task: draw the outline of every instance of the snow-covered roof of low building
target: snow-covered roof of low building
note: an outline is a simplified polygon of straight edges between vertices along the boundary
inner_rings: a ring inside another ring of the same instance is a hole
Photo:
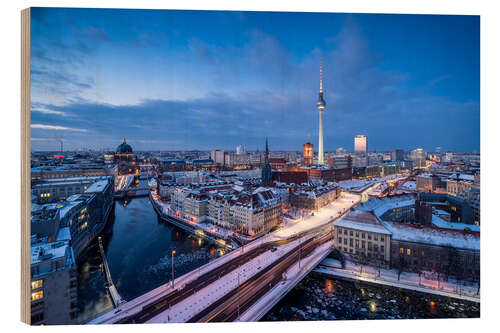
[[[415,196],[410,194],[408,195],[396,196],[392,197],[374,198],[371,199],[357,207],[357,209],[369,211],[373,211],[375,215],[379,218],[386,212],[391,209],[400,207],[404,207],[414,205],[415,201]]]
[[[58,241],[67,240],[71,240],[71,236],[70,229],[69,227],[63,227],[58,230],[58,231],[56,239]]]
[[[59,213],[60,219],[63,219],[68,212],[74,207],[78,205],[82,201],[68,201],[64,206],[59,209]]]
[[[480,237],[478,232],[469,232],[425,226],[417,226],[409,224],[382,221],[381,223],[390,231],[393,240],[407,241],[409,242],[429,244],[439,246],[449,246],[461,249],[474,250],[480,250]]]
[[[415,191],[416,189],[416,182],[414,181],[406,181],[399,187],[402,189]]]
[[[63,257],[66,255],[66,250],[69,246],[69,243],[66,241],[56,241],[58,242],[44,243],[40,243],[31,247],[31,265],[36,264],[42,261],[52,259]]]
[[[361,210],[355,210],[350,212],[344,217],[340,220],[334,223],[334,227],[341,227],[364,231],[390,235],[390,232],[382,225],[378,219],[372,212]]]
[[[480,226],[478,225],[474,225],[456,222],[449,222],[443,219],[438,216],[433,214],[432,217],[432,224],[437,227],[442,228],[457,230],[463,230],[468,229],[475,232],[480,232]]]
[[[85,192],[88,193],[99,193],[104,191],[106,187],[109,183],[108,180],[101,180],[94,183],[89,187],[87,189]]]

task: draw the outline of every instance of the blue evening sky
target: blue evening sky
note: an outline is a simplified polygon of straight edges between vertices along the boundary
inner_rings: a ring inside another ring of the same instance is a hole
[[[32,126],[32,146],[34,150],[56,150],[60,139],[64,140],[66,149],[116,147],[125,136],[135,150],[233,149],[242,143],[249,150],[262,149],[267,135],[272,150],[300,150],[305,141],[317,142],[318,113],[315,107],[319,85],[319,62],[323,61],[326,108],[324,115],[325,150],[332,151],[339,147],[353,150],[353,139],[356,134],[368,134],[369,150],[412,149],[419,147],[432,151],[438,146],[451,151],[471,151],[480,149],[480,41],[479,16],[401,15],[200,11],[33,8],[31,32]]]

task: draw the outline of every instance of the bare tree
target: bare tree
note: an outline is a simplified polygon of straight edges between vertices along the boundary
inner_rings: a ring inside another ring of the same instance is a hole
[[[406,265],[404,258],[404,255],[400,253],[399,257],[398,270],[398,281],[400,280],[400,276],[404,269]]]

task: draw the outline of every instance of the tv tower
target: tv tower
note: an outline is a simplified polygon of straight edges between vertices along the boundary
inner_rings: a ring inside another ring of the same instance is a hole
[[[323,166],[324,162],[324,158],[323,135],[323,131],[322,114],[326,104],[323,98],[322,74],[322,62],[320,59],[320,88],[317,106],[319,113],[319,131],[318,154],[318,164]]]

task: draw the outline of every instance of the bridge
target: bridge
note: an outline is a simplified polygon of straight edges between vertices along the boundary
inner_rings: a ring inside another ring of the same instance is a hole
[[[115,198],[132,197],[149,196],[150,187],[147,185],[139,186],[135,186],[131,187],[132,184],[136,176],[134,175],[120,175],[116,177],[115,181],[114,196]]]
[[[100,252],[102,258],[105,274],[105,275],[107,282],[106,284],[109,292],[112,299],[113,305],[116,307],[124,303],[125,303],[125,301],[119,294],[112,280],[105,253],[103,248],[101,235],[100,237],[99,235],[98,240]]]
[[[283,228],[251,242],[176,279],[173,284],[167,283],[145,294],[125,303],[89,322],[91,324],[133,323],[202,322],[245,321],[255,321],[261,318],[328,255],[333,247],[332,223],[348,212],[351,207],[359,203],[360,197],[352,194],[343,193],[340,199],[314,214],[296,221],[287,221]]]

